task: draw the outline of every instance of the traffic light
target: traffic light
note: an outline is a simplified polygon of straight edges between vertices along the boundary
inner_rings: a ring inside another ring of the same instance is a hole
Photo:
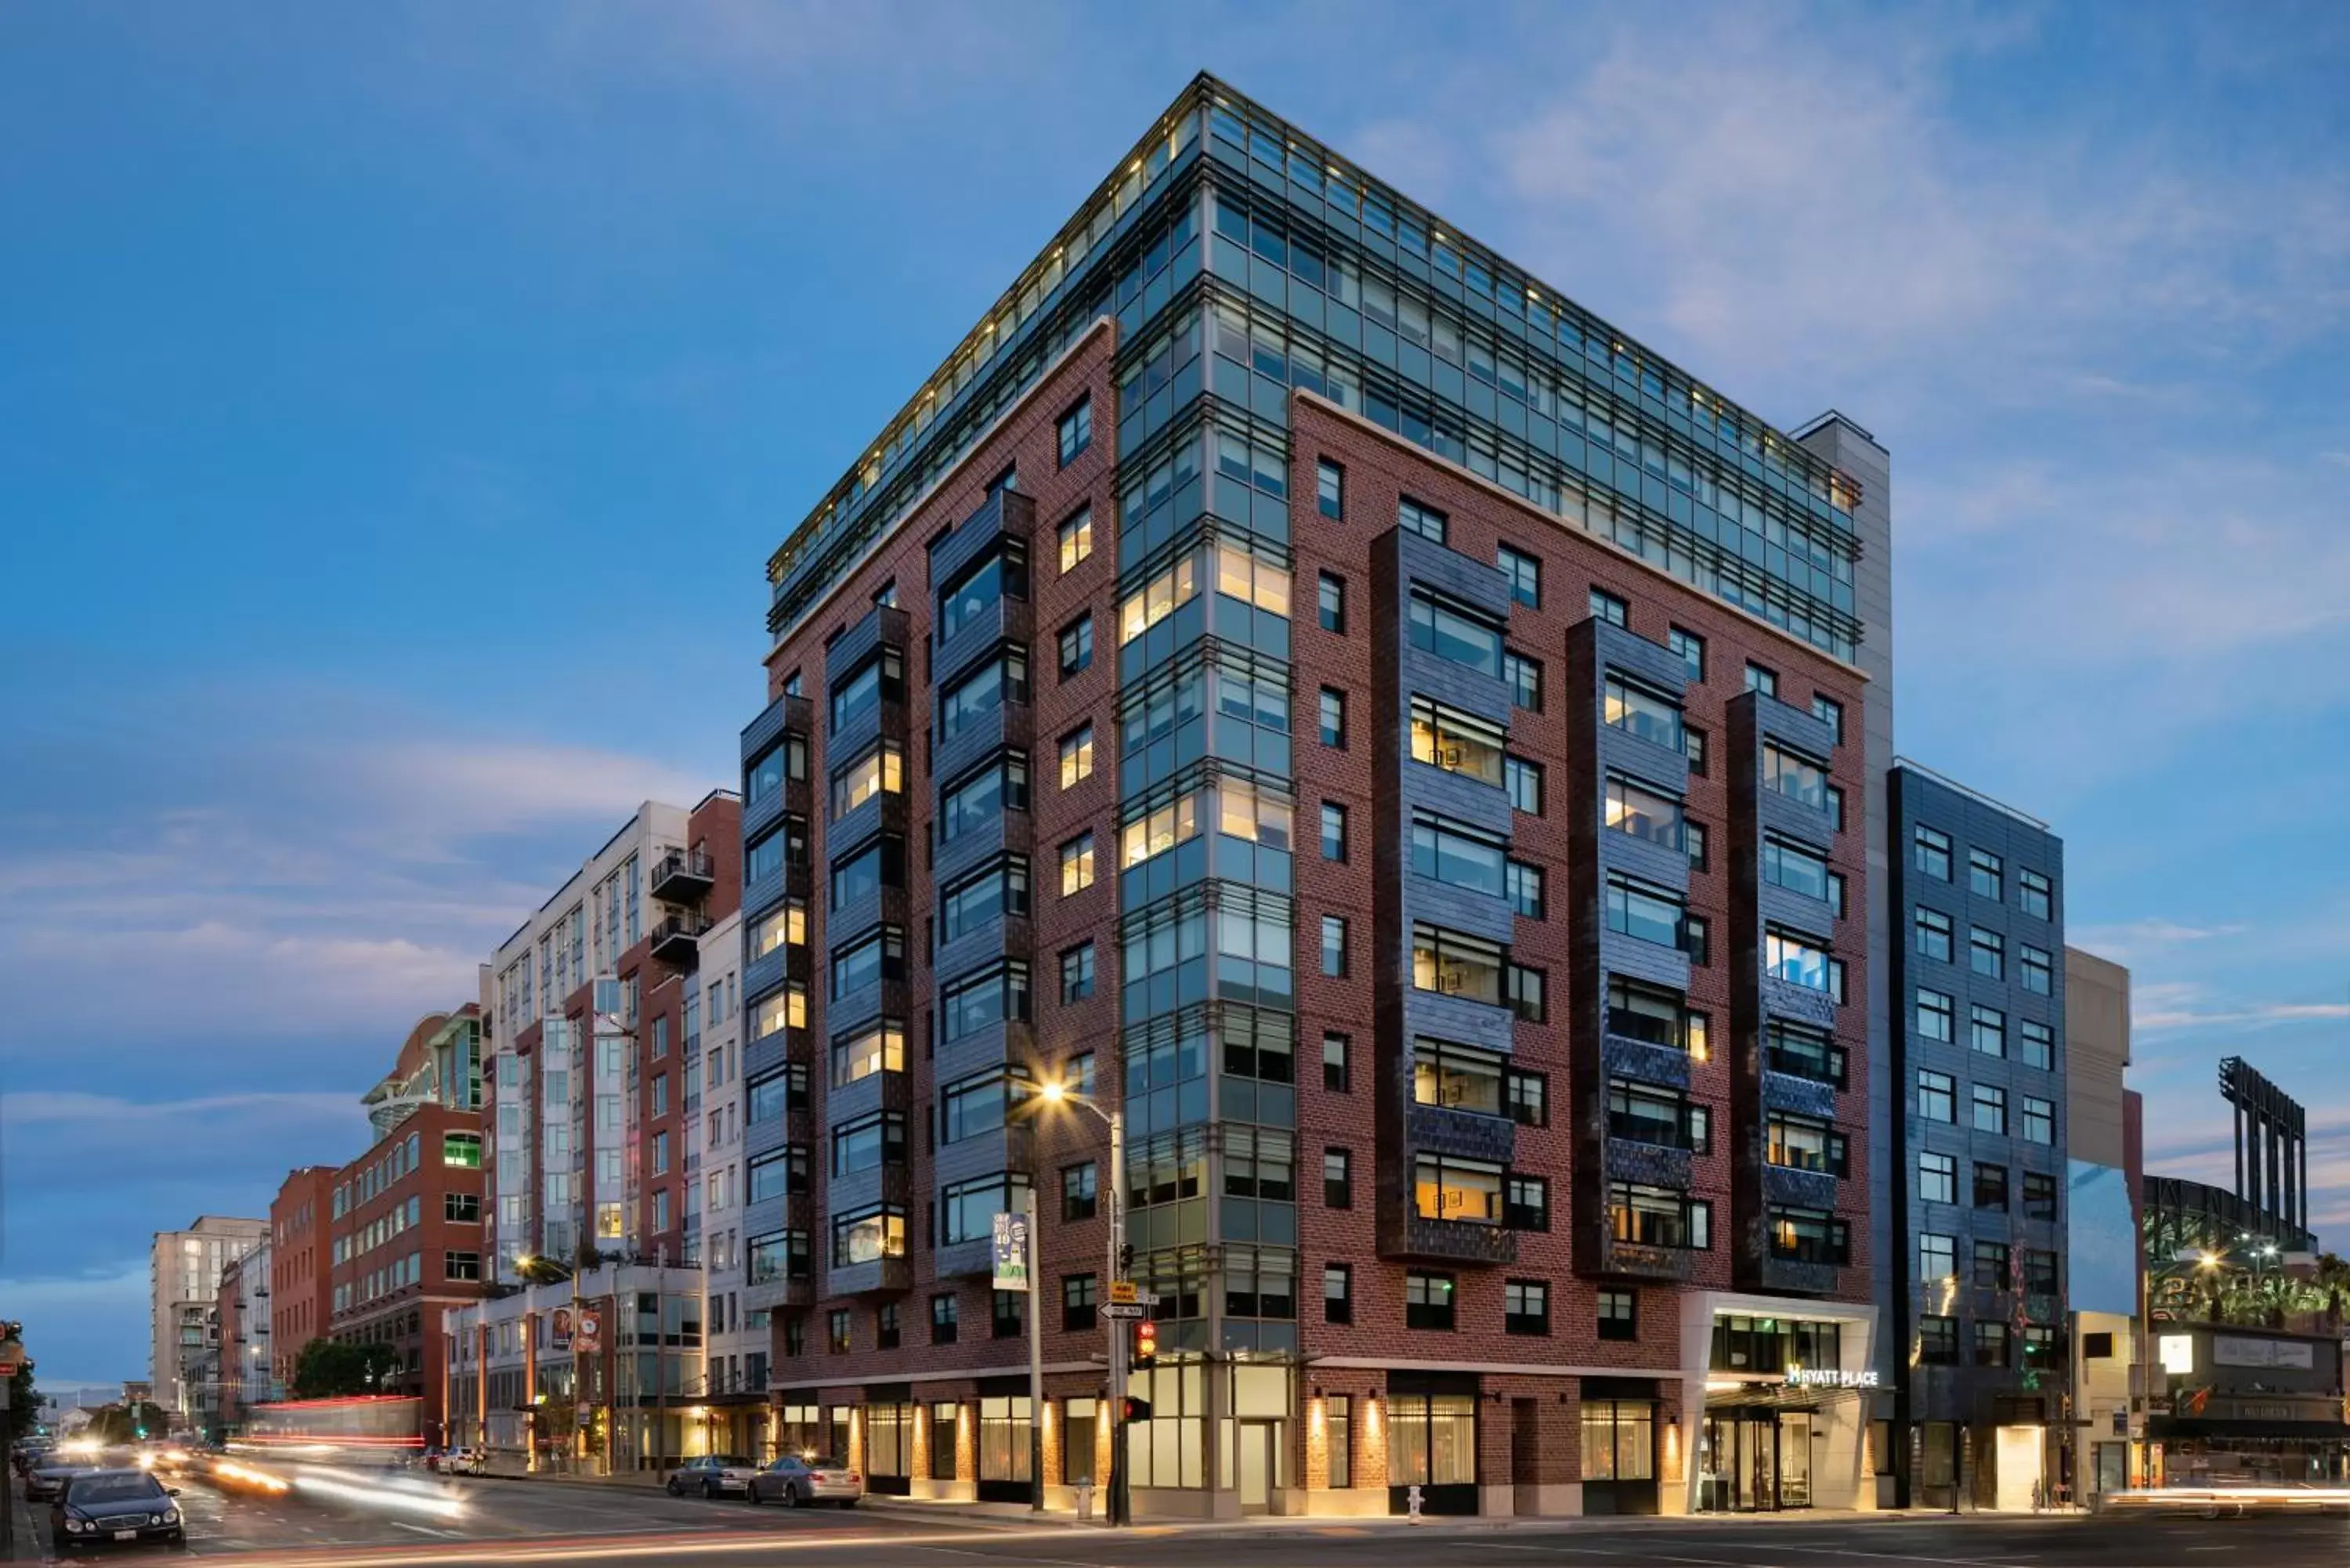
[[[1124,1423],[1130,1424],[1149,1421],[1151,1417],[1151,1406],[1149,1400],[1130,1396],[1124,1398],[1121,1418]]]
[[[1136,1324],[1132,1364],[1137,1369],[1154,1366],[1157,1348],[1157,1332],[1155,1321],[1144,1319]]]
[[[1118,1255],[1118,1278],[1125,1279],[1131,1279],[1135,1251],[1133,1244],[1128,1241],[1121,1244]]]

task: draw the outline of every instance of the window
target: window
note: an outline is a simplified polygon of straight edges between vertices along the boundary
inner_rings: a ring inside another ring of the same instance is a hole
[[[1351,1154],[1344,1148],[1326,1148],[1323,1161],[1324,1199],[1326,1208],[1333,1210],[1351,1210]]]
[[[1511,1280],[1505,1282],[1503,1298],[1505,1332],[1512,1334],[1547,1335],[1549,1332],[1547,1284],[1542,1282]]]
[[[2053,993],[2053,958],[2049,952],[2028,944],[2019,944],[2021,975],[2023,990],[2044,997]]]
[[[1970,936],[1970,967],[1974,973],[1994,980],[2002,979],[2004,972],[2004,939],[2001,935],[1980,927],[1971,927]]]
[[[1317,596],[1319,624],[1323,629],[1342,635],[1346,629],[1345,588],[1343,580],[1326,572],[1319,575]]]
[[[2053,884],[2049,877],[2037,871],[2024,869],[2018,872],[2019,906],[2025,914],[2043,919],[2050,919],[2053,906]]]
[[[1347,812],[1345,806],[1338,803],[1324,801],[1320,810],[1322,859],[1331,862],[1344,862],[1347,858]]]
[[[1514,1068],[1505,1068],[1503,1080],[1504,1109],[1511,1120],[1522,1126],[1543,1127],[1547,1125],[1546,1095],[1547,1075]]]
[[[1088,830],[1062,844],[1059,852],[1061,877],[1061,896],[1066,897],[1093,885],[1096,872],[1093,834]]]
[[[1344,1263],[1325,1264],[1323,1274],[1324,1320],[1328,1324],[1347,1324],[1352,1322],[1351,1297],[1351,1266]]]
[[[450,1222],[462,1223],[479,1223],[481,1219],[481,1196],[475,1194],[457,1193],[444,1193],[444,1219]]]
[[[1345,473],[1342,466],[1326,459],[1319,461],[1317,466],[1317,505],[1321,514],[1333,520],[1342,520],[1344,515],[1345,486]]]
[[[1828,993],[1840,1002],[1841,968],[1814,939],[1772,926],[1765,931],[1764,969],[1766,975],[1794,986]]]
[[[1415,695],[1411,703],[1411,745],[1413,760],[1450,772],[1461,774],[1499,787],[1505,784],[1504,734],[1499,727]]]
[[[1956,1365],[1959,1360],[1958,1320],[1948,1315],[1921,1315],[1918,1320],[1918,1361],[1925,1365]]]
[[[1350,1093],[1349,1036],[1342,1033],[1326,1033],[1322,1040],[1323,1080],[1326,1091],[1332,1093]]]
[[[1499,679],[1502,673],[1503,639],[1501,628],[1476,613],[1414,588],[1409,598],[1409,645],[1417,649],[1478,672]]]
[[[872,1112],[835,1129],[831,1140],[831,1173],[840,1178],[887,1166],[903,1166],[906,1160],[905,1116],[897,1112]],[[753,1163],[748,1201],[756,1202],[794,1190],[804,1190],[806,1185],[804,1172],[795,1180],[775,1181],[771,1188],[763,1189],[762,1168],[772,1156]]]
[[[1638,1337],[1637,1293],[1627,1290],[1600,1290],[1596,1296],[1596,1338],[1609,1341],[1635,1341]]]
[[[1946,833],[1919,824],[1913,831],[1913,862],[1918,871],[1946,882],[1952,880],[1952,841]]]
[[[1681,1250],[1710,1250],[1711,1204],[1676,1189],[1628,1182],[1610,1182],[1607,1194],[1609,1233],[1617,1241]]]
[[[1933,1282],[1953,1278],[1956,1273],[1956,1239],[1949,1235],[1924,1233],[1918,1237],[1918,1274],[1921,1281]]]
[[[851,764],[834,774],[831,783],[832,813],[837,821],[878,794],[903,793],[903,750],[894,742],[883,741]]]
[[[1976,1209],[2006,1211],[2010,1201],[2010,1179],[2008,1168],[2003,1165],[1977,1160],[1973,1168],[1973,1205]]]
[[[1750,661],[1745,668],[1745,690],[1775,699],[1777,695],[1777,676],[1775,671]]]
[[[1827,858],[1815,848],[1772,836],[1763,841],[1762,856],[1762,880],[1818,901],[1838,903],[1830,895],[1838,877],[1829,870]]]
[[[1544,879],[1542,867],[1511,859],[1505,866],[1504,884],[1506,896],[1516,915],[1539,920],[1545,918]]]
[[[1771,1255],[1775,1258],[1843,1267],[1850,1261],[1848,1223],[1821,1210],[1773,1204],[1766,1214]]]
[[[478,1251],[452,1251],[444,1252],[444,1278],[450,1281],[478,1281],[482,1278],[480,1255]]]
[[[1334,977],[1344,977],[1347,972],[1347,922],[1344,918],[1326,915],[1321,919],[1321,962],[1323,975]]]
[[[1944,992],[1922,989],[1917,992],[1916,1012],[1916,1031],[1922,1039],[1949,1043],[1954,1040],[1954,999]]]
[[[1979,1366],[2004,1367],[2010,1363],[2009,1325],[2002,1321],[1978,1320],[1973,1326],[1973,1364]]]
[[[1069,1333],[1090,1332],[1097,1324],[1096,1312],[1097,1276],[1089,1272],[1065,1276],[1062,1281],[1063,1308],[1063,1330]]]
[[[1505,1181],[1502,1222],[1507,1229],[1543,1232],[1549,1231],[1548,1185],[1545,1178],[1512,1175]]]
[[[1412,1272],[1406,1276],[1406,1324],[1407,1328],[1450,1332],[1454,1326],[1455,1279],[1450,1274]]]
[[[1979,1004],[1970,1004],[1970,1044],[1972,1049],[1988,1055],[2003,1058],[2006,1053],[2006,1016],[2002,1012]]]
[[[1797,803],[1823,812],[1829,810],[1825,766],[1767,740],[1763,747],[1763,786]]]
[[[1056,422],[1058,462],[1064,468],[1090,445],[1092,423],[1089,395],[1081,400]]]
[[[1095,1219],[1097,1210],[1097,1172],[1095,1163],[1088,1162],[1062,1169],[1062,1218],[1065,1224]]]
[[[1705,732],[1693,726],[1684,725],[1682,738],[1682,749],[1687,760],[1689,771],[1692,776],[1704,777],[1708,774],[1706,739]]]
[[[1440,545],[1448,544],[1448,519],[1444,513],[1430,507],[1409,497],[1403,497],[1399,502],[1398,523],[1399,527]]]
[[[878,658],[868,662],[830,694],[831,730],[837,733],[867,711],[873,710],[885,701],[897,701],[903,699],[902,657],[898,649],[885,646]]]
[[[1506,1002],[1518,1020],[1539,1024],[1546,1022],[1546,976],[1544,971],[1510,962],[1505,971]]]
[[[942,1042],[951,1043],[1007,1021],[1029,1020],[1028,969],[1024,961],[1008,961],[944,987],[941,996],[940,1032]]]
[[[1025,703],[1029,697],[1026,653],[1018,648],[1008,648],[941,696],[939,704],[939,739],[946,741],[995,714],[1006,703]]]
[[[1651,1400],[1588,1400],[1580,1406],[1580,1478],[1585,1481],[1654,1481],[1657,1407]]]
[[[1691,1102],[1678,1091],[1621,1077],[1609,1079],[1607,1096],[1607,1135],[1613,1138],[1702,1153],[1710,1148],[1710,1117],[1707,1106]]]
[[[945,1085],[941,1092],[938,1141],[950,1144],[1003,1128],[1033,1091],[1024,1067],[992,1066]]]
[[[1684,663],[1689,680],[1693,682],[1702,682],[1705,676],[1705,639],[1675,625],[1669,629],[1668,646]]]
[[[1611,672],[1605,682],[1605,722],[1675,752],[1683,749],[1682,712],[1677,701],[1629,682]]]
[[[1065,575],[1092,555],[1093,538],[1089,506],[1083,506],[1057,525],[1059,571]]]
[[[1697,822],[1685,820],[1683,824],[1683,839],[1687,856],[1692,869],[1702,872],[1708,868],[1708,840],[1704,827]]]
[[[1975,1131],[2004,1137],[2007,1131],[2007,1100],[2005,1088],[2000,1085],[1977,1084],[1971,1089],[1972,1127]]]
[[[670,1168],[670,1134],[664,1130],[655,1133],[652,1145],[652,1175],[666,1175]]]
[[[903,932],[895,926],[884,926],[872,935],[834,953],[830,966],[830,995],[835,1001],[885,980],[902,980],[904,975]]]
[[[1094,735],[1092,724],[1088,722],[1062,737],[1058,744],[1060,787],[1065,790],[1091,776],[1094,771]]]
[[[1499,943],[1415,921],[1412,937],[1412,986],[1494,1006],[1502,1003],[1506,951]]]
[[[951,842],[965,832],[995,820],[1006,810],[1026,811],[1028,805],[1028,763],[1024,755],[1008,754],[992,760],[943,792],[939,811],[939,837],[941,844]]]
[[[1846,1136],[1835,1130],[1831,1124],[1819,1119],[1775,1110],[1769,1113],[1766,1127],[1766,1158],[1771,1165],[1832,1175],[1841,1179],[1848,1173]]]
[[[1409,834],[1409,867],[1414,874],[1438,882],[1498,897],[1503,892],[1505,855],[1503,841],[1478,829],[1425,812],[1415,810]]]
[[[851,1347],[851,1313],[846,1309],[835,1309],[828,1314],[827,1350],[833,1354],[847,1354]]]
[[[1956,1203],[1956,1160],[1954,1156],[1923,1151],[1918,1157],[1918,1188],[1920,1199],[1930,1202]]]
[[[991,1336],[998,1339],[1019,1338],[1024,1332],[1026,1293],[995,1290],[992,1294]]]
[[[1606,826],[1675,851],[1684,847],[1683,803],[1679,799],[1612,771],[1607,776],[1604,804]]]
[[[1979,848],[1971,848],[1969,852],[1970,877],[1970,891],[1972,895],[1998,901],[2003,901],[2004,888],[2003,863],[2001,857]]]
[[[2028,1218],[2044,1220],[2054,1220],[2058,1216],[2058,1194],[2054,1176],[2046,1173],[2024,1172],[2022,1179],[2022,1193],[2023,1210]],[[2030,1114],[2027,1101],[2027,1118]]]
[[[2050,1100],[2025,1095],[2022,1099],[2022,1136],[2026,1141],[2043,1146],[2052,1145],[2054,1137],[2054,1105]]]
[[[1504,681],[1510,686],[1513,705],[1533,712],[1542,711],[1542,667],[1539,661],[1513,650],[1504,650],[1502,668]]]
[[[1918,1115],[1924,1120],[1946,1123],[1955,1123],[1955,1080],[1950,1075],[1920,1068],[1917,1080]]]
[[[1537,559],[1507,545],[1497,547],[1496,565],[1507,580],[1512,599],[1531,607],[1539,607],[1541,596],[1540,586],[1540,564]]]
[[[1829,729],[1833,744],[1841,744],[1844,738],[1844,711],[1842,705],[1835,700],[1814,693],[1812,705],[1812,713]]]
[[[1335,748],[1344,748],[1346,742],[1345,698],[1343,692],[1326,687],[1320,689],[1318,701],[1319,737],[1322,744]]]
[[[1061,1001],[1066,1004],[1086,1000],[1093,996],[1095,973],[1094,944],[1089,941],[1064,951],[1060,956],[1061,981]]]
[[[1589,610],[1592,618],[1619,628],[1628,628],[1628,605],[1622,597],[1594,586],[1589,592]]]
[[[1505,786],[1513,808],[1520,812],[1538,816],[1543,814],[1544,770],[1538,763],[1512,754],[1506,757],[1504,772]]]
[[[2018,1023],[2018,1059],[2025,1065],[2044,1070],[2052,1069],[2054,1057],[2054,1034],[2051,1026],[2043,1023],[2022,1021]]]
[[[1058,636],[1060,676],[1066,680],[1089,667],[1092,659],[1094,640],[1092,618],[1088,611],[1062,628]]]
[[[443,1135],[442,1162],[444,1166],[479,1170],[482,1165],[482,1141],[479,1134],[472,1132],[448,1132]]]
[[[951,1294],[938,1294],[931,1297],[931,1342],[934,1345],[955,1344],[958,1335],[959,1315],[957,1298]]]
[[[1920,906],[1914,910],[1913,923],[1915,950],[1920,956],[1947,962],[1951,960],[1953,949],[1953,924],[1949,915]]]

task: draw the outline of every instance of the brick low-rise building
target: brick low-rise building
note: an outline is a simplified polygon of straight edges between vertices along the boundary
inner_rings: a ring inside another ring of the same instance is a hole
[[[776,1442],[839,1451],[882,1493],[1024,1499],[1037,1428],[1048,1495],[1111,1475],[1102,1305],[1119,1275],[1154,1294],[1159,1364],[1139,1370],[1122,1461],[1139,1513],[1468,1511],[1553,1513],[1871,1505],[1876,1338],[1872,1029],[1884,913],[1869,876],[1889,746],[1884,452],[1836,415],[1783,435],[1208,78],[1193,84],[772,559],[768,705],[743,733],[743,1306],[771,1314]],[[993,1291],[990,1222],[1035,1195],[1042,1221],[1035,1297]],[[1109,1255],[1109,1156],[1099,1120],[1034,1092],[1061,1084],[1124,1117],[1129,1260]],[[1032,1306],[1043,1325],[1044,1406],[1032,1409],[1023,1334]]]
[[[395,1355],[395,1372],[381,1391],[421,1398],[421,1435],[428,1444],[443,1440],[444,1340],[438,1328],[444,1308],[479,1298],[485,1277],[480,1012],[470,1002],[452,1012],[429,1015],[413,1028],[389,1075],[364,1098],[377,1138],[365,1154],[336,1171],[328,1209],[329,1287],[327,1336],[342,1343],[388,1345]]]
[[[311,1340],[327,1336],[333,1296],[333,1250],[330,1225],[338,1175],[335,1167],[313,1166],[289,1171],[272,1203],[268,1219],[271,1241],[268,1298],[272,1380],[278,1388],[290,1388],[300,1353]]]

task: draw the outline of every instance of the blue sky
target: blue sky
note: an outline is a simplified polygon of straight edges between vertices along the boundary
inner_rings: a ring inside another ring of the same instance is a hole
[[[2213,1059],[2238,1050],[2312,1106],[2322,1219],[2350,1221],[2350,1114],[2329,1077],[2350,1038],[2350,829],[2339,806],[2350,701],[2350,11],[2276,6],[2252,29],[2210,7],[1476,7],[1347,2],[1283,6],[525,5],[6,6],[0,22],[0,529],[11,607],[0,635],[0,981],[7,994],[4,1303],[64,1380],[143,1375],[147,1233],[205,1211],[259,1212],[286,1167],[359,1151],[356,1101],[418,1013],[472,995],[474,963],[644,796],[690,800],[729,777],[733,732],[759,705],[765,554],[1196,68],[1212,68],[1568,293],[1783,424],[1838,406],[1894,451],[1901,750],[2054,821],[2068,841],[2074,940],[2132,964],[2154,1154],[2168,1168],[2208,1171],[2228,1132],[2209,1087]]]

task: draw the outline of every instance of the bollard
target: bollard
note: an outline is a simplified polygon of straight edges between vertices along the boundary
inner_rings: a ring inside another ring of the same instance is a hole
[[[1076,1490],[1076,1505],[1077,1521],[1087,1523],[1091,1520],[1094,1492],[1093,1482],[1084,1481],[1077,1484]]]
[[[1422,1488],[1418,1484],[1413,1484],[1409,1489],[1408,1496],[1409,1521],[1411,1525],[1419,1525],[1422,1521]]]

